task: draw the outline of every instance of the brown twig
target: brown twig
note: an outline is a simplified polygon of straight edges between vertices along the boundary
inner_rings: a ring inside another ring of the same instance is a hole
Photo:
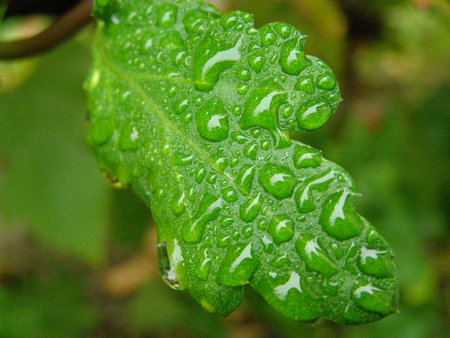
[[[27,39],[8,42],[0,42],[0,59],[13,59],[34,56],[47,51],[66,40],[92,21],[93,0],[82,0],[79,4],[62,16],[50,27],[41,33],[33,37]]]

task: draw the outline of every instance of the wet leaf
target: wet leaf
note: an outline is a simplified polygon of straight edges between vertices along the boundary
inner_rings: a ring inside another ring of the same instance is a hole
[[[305,36],[288,24],[274,23],[255,30],[250,13],[234,12],[223,15],[211,6],[197,0],[173,1],[96,2],[95,14],[99,21],[97,39],[94,50],[95,63],[85,87],[88,92],[91,126],[88,138],[101,167],[113,181],[130,186],[151,207],[158,229],[159,252],[164,260],[162,275],[177,289],[186,289],[208,311],[227,315],[239,306],[242,300],[242,285],[248,283],[279,311],[292,318],[309,322],[325,317],[342,324],[356,324],[374,321],[396,311],[398,299],[398,286],[390,248],[369,223],[355,212],[354,205],[358,196],[352,179],[341,167],[324,159],[319,151],[289,138],[289,133],[311,131],[321,127],[332,117],[341,99],[337,82],[331,70],[322,60],[304,53]]]

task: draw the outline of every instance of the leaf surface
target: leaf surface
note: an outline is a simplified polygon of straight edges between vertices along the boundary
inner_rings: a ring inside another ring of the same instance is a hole
[[[224,15],[201,1],[139,1],[97,1],[94,12],[99,21],[94,67],[85,86],[90,96],[91,126],[88,138],[102,168],[113,181],[130,186],[151,207],[158,229],[158,249],[162,276],[173,288],[186,289],[208,311],[227,315],[242,303],[243,284],[248,283],[279,311],[292,318],[310,323],[324,316],[338,323],[351,324],[370,322],[396,311],[398,299],[397,282],[390,248],[369,223],[354,211],[357,196],[352,179],[341,167],[324,159],[319,151],[289,138],[289,133],[315,130],[329,121],[341,100],[338,85],[330,68],[322,61],[303,52],[305,36],[288,24],[274,23],[255,30],[251,14],[235,12]]]

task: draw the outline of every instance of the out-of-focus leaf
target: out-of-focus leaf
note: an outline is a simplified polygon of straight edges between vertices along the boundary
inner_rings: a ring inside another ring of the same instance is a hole
[[[45,242],[68,252],[77,254],[94,262],[101,262],[105,256],[105,249],[107,214],[107,186],[98,174],[98,169],[92,156],[84,144],[86,108],[82,84],[91,60],[88,49],[82,48],[76,43],[70,43],[44,57],[35,77],[18,90],[0,95],[0,150],[1,158],[7,173],[2,179],[1,203],[2,215],[6,225],[12,225],[18,222],[29,225]]]

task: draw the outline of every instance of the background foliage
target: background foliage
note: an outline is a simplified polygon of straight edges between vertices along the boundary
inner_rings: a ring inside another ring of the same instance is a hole
[[[404,1],[320,0],[313,1],[277,0],[213,1],[225,11],[239,9],[253,13],[258,27],[268,22],[283,21],[293,24],[308,36],[306,52],[321,58],[329,64],[338,76],[344,100],[335,117],[327,126],[313,133],[298,136],[301,141],[323,150],[325,157],[340,164],[352,174],[362,195],[356,208],[380,231],[394,249],[401,285],[401,312],[376,323],[355,327],[341,327],[323,319],[313,326],[296,322],[277,313],[257,294],[247,287],[244,305],[226,320],[207,313],[187,295],[170,290],[160,279],[156,267],[156,240],[150,212],[129,190],[112,190],[101,176],[92,155],[85,144],[85,95],[81,87],[91,62],[90,49],[93,28],[87,29],[70,42],[38,59],[0,64],[0,337],[352,337],[450,337],[450,103],[450,3],[443,0]],[[39,29],[43,21],[35,18],[22,23],[13,18],[0,28],[0,34],[4,39],[13,32]]]

